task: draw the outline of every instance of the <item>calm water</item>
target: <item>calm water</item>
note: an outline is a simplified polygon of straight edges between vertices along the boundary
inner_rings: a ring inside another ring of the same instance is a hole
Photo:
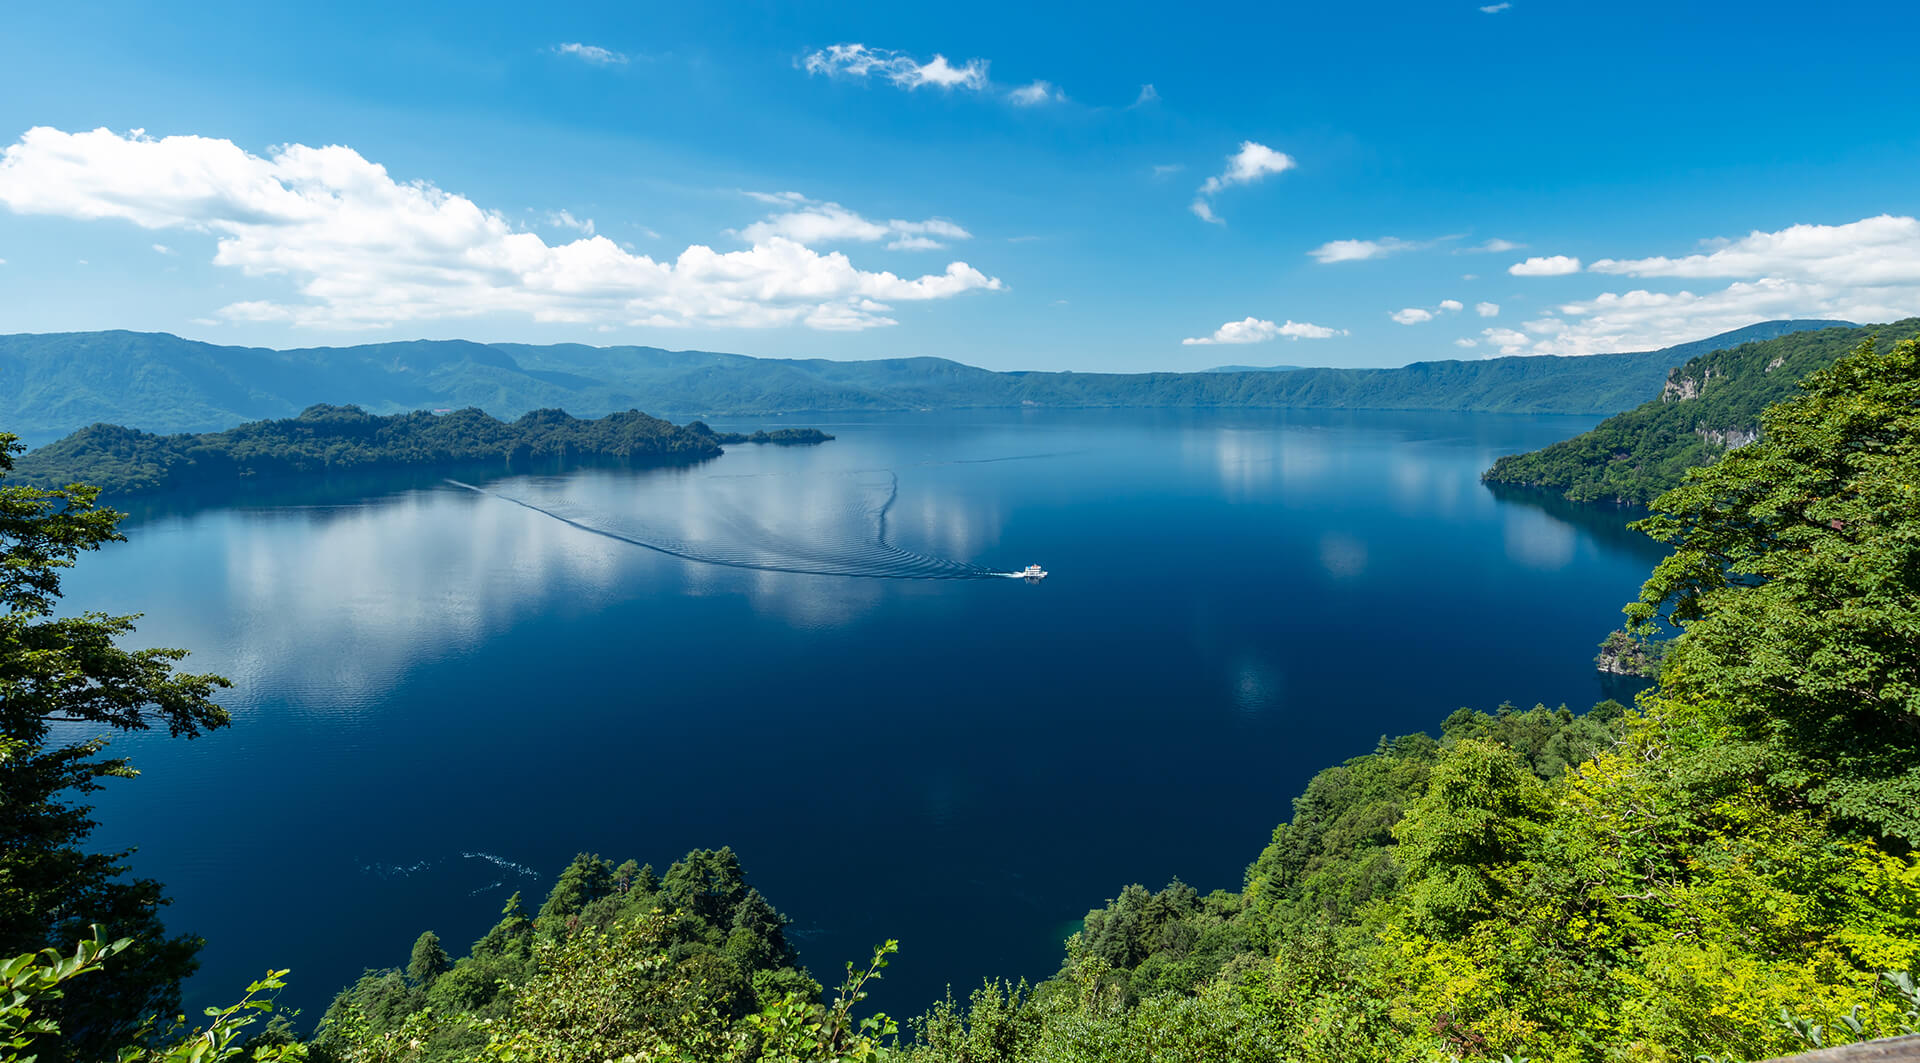
[[[129,521],[130,542],[86,559],[68,581],[74,606],[143,612],[142,641],[193,648],[192,665],[232,677],[233,728],[190,744],[140,736],[116,743],[146,774],[98,795],[102,845],[139,845],[135,868],[170,885],[170,925],[208,938],[192,998],[228,997],[270,965],[294,968],[294,1001],[315,1010],[365,966],[403,965],[415,934],[432,927],[454,947],[481,934],[516,888],[535,904],[576,850],[666,864],[691,847],[732,845],[769,899],[794,917],[803,956],[824,979],[889,936],[904,946],[875,1002],[902,1015],[990,975],[1047,976],[1073,920],[1129,882],[1232,888],[1311,773],[1466,705],[1591,703],[1605,695],[1590,659],[1658,555],[1615,516],[1499,499],[1476,479],[1494,457],[1576,434],[1590,419],[1396,414],[999,411],[833,422],[838,441],[810,450],[742,447],[695,469],[527,475],[464,488],[444,482],[317,484],[217,505],[162,502]],[[1044,585],[980,576],[1033,562],[1052,570]]]

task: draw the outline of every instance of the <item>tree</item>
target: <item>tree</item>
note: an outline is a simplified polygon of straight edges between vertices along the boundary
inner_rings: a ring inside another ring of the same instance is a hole
[[[413,947],[407,971],[409,979],[424,989],[430,988],[437,979],[451,967],[451,961],[435,933],[429,930],[423,932],[416,941]]]
[[[610,894],[614,890],[613,865],[594,854],[579,853],[563,872],[539,911],[536,922],[544,933],[557,934],[571,929],[570,924],[577,919],[588,904]]]
[[[1409,906],[1425,923],[1455,931],[1471,920],[1492,916],[1506,891],[1499,874],[1518,862],[1550,813],[1553,801],[1547,785],[1506,746],[1480,739],[1466,739],[1448,748],[1434,768],[1427,792],[1411,803],[1392,832],[1399,843],[1397,854],[1407,873]]]
[[[717,850],[694,850],[672,865],[662,880],[662,893],[670,905],[714,925],[726,925],[735,907],[745,899],[746,889],[743,870],[736,854],[727,846]]]
[[[1724,706],[1747,735],[1768,745],[1773,755],[1772,779],[1874,833],[1920,845],[1920,644],[1920,340],[1906,340],[1883,354],[1872,341],[1804,382],[1805,393],[1765,412],[1762,439],[1697,472],[1656,502],[1656,514],[1635,526],[1674,546],[1627,612],[1643,632],[1663,618],[1683,628],[1661,672],[1664,690]]]
[[[83,553],[122,539],[115,527],[121,515],[98,507],[94,487],[40,489],[0,483],[0,956],[69,948],[98,923],[107,934],[135,942],[108,969],[75,983],[47,1006],[47,1018],[62,1030],[59,1041],[36,1045],[36,1050],[69,1058],[105,1058],[150,1015],[177,1009],[179,981],[196,967],[197,939],[166,936],[156,910],[165,903],[159,882],[125,878],[124,854],[87,853],[82,846],[95,824],[75,798],[99,788],[103,779],[136,774],[124,759],[100,759],[106,740],[97,736],[63,746],[47,746],[54,724],[81,724],[126,731],[163,727],[176,737],[191,738],[228,724],[228,714],[211,699],[214,690],[228,685],[224,678],[176,671],[186,651],[173,649],[124,650],[117,644],[138,617],[90,613],[75,617],[56,617],[61,575]],[[0,433],[0,482],[5,480],[23,448],[11,434]]]

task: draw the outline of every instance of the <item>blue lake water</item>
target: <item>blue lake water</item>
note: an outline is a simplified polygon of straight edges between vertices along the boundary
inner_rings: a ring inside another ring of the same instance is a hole
[[[875,1003],[902,1015],[985,977],[1050,975],[1072,921],[1129,882],[1233,889],[1311,773],[1467,706],[1590,704],[1606,695],[1591,657],[1660,553],[1614,514],[1497,496],[1476,479],[1494,457],[1574,435],[1593,419],[1397,413],[1094,411],[979,411],[812,420],[840,437],[818,448],[740,447],[692,469],[579,471],[457,485],[430,478],[313,483],[215,504],[164,500],[135,510],[125,543],[86,558],[67,580],[72,607],[144,612],[141,642],[192,648],[191,666],[232,677],[233,728],[191,743],[137,735],[115,743],[145,774],[97,794],[102,846],[138,845],[135,868],[170,887],[169,925],[208,939],[189,1004],[230,997],[269,966],[293,968],[292,1002],[317,1011],[366,966],[404,965],[413,937],[431,927],[456,950],[485,931],[514,889],[534,904],[575,851],[667,864],[691,847],[734,846],[758,888],[793,918],[803,957],[824,981],[889,936],[903,944]],[[987,575],[1036,562],[1053,574],[1041,585]]]

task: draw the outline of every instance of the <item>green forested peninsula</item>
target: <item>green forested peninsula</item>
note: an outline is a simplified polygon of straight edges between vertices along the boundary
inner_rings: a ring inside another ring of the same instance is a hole
[[[312,402],[352,403],[377,414],[469,405],[505,418],[544,408],[563,408],[588,417],[641,407],[673,418],[760,417],[803,411],[950,409],[972,407],[1301,407],[1607,414],[1630,408],[1687,358],[1719,347],[1842,322],[1773,321],[1660,351],[1576,358],[1522,357],[1417,363],[1396,369],[1311,369],[1184,373],[995,372],[933,357],[843,361],[768,358],[652,348],[416,341],[286,351],[217,346],[165,334],[112,332],[0,335],[0,422],[35,445],[97,422],[139,425],[158,432],[212,432],[253,420],[292,417]]]
[[[1671,371],[1659,397],[1608,419],[1586,433],[1528,454],[1501,457],[1484,475],[1484,480],[1553,490],[1571,500],[1645,504],[1679,484],[1688,469],[1709,463],[1731,448],[1751,442],[1759,431],[1761,414],[1768,405],[1790,396],[1810,373],[1827,366],[1872,335],[1889,344],[1920,333],[1920,319],[1908,319],[1891,324],[1801,332],[1706,353]]]
[[[1545,1060],[1586,1063],[1754,1060],[1920,1028],[1920,557],[1920,340],[1862,348],[1807,378],[1802,393],[1765,411],[1759,440],[1689,474],[1637,527],[1672,548],[1626,611],[1633,634],[1677,626],[1654,687],[1634,707],[1454,713],[1431,735],[1399,737],[1313,778],[1234,890],[1124,887],[1067,941],[1060,973],[1037,986],[989,980],[901,1024],[859,1012],[863,991],[894,943],[823,1001],[786,942],[781,915],[750,889],[727,851],[691,853],[662,876],[588,856],[575,860],[534,917],[515,907],[457,963],[430,934],[416,941],[407,968],[374,971],[339,995],[311,1043],[239,1004],[189,1034],[140,1029],[138,1019],[178,975],[178,957],[133,951],[132,942],[163,941],[150,906],[124,911],[84,893],[50,922],[0,891],[10,947],[61,949],[0,966],[0,1058],[101,1059],[100,1046],[129,1045],[124,1060],[322,1059],[344,1063],[445,1060],[852,1060],[909,1063],[1216,1063]],[[6,752],[4,882],[30,868],[48,898],[64,881],[109,881],[113,867],[72,859],[88,828],[65,794],[110,771],[89,746],[49,747],[48,718],[196,730],[227,723],[209,699],[218,678],[174,675],[172,650],[135,662],[97,653],[127,618],[53,619],[59,567],[113,531],[89,493],[0,488],[0,583],[14,612],[0,649]],[[112,983],[118,992],[56,998]]]
[[[381,417],[352,406],[315,405],[292,419],[249,423],[221,433],[166,436],[100,423],[28,453],[18,464],[17,476],[25,483],[46,487],[83,481],[116,496],[282,475],[377,468],[495,463],[501,466],[532,461],[614,460],[643,463],[679,463],[719,456],[722,443],[813,444],[833,438],[814,429],[784,429],[750,434],[717,433],[699,421],[682,428],[634,410],[585,421],[558,410],[537,410],[506,424],[474,408],[439,414],[421,412]]]

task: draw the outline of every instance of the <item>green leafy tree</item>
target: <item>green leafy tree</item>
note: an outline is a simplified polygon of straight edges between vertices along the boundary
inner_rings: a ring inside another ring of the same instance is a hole
[[[97,735],[68,745],[48,745],[55,724],[126,731],[161,728],[187,739],[228,724],[228,715],[211,698],[225,679],[176,671],[186,651],[170,649],[127,650],[118,644],[138,618],[97,613],[57,617],[61,575],[81,554],[122,538],[115,529],[119,514],[96,507],[96,489],[78,485],[53,490],[3,484],[21,448],[13,436],[0,432],[0,955],[30,953],[83,939],[92,923],[133,942],[109,969],[75,984],[46,1006],[61,1035],[38,1050],[65,1058],[102,1059],[150,1015],[177,1009],[179,981],[196,966],[197,939],[166,936],[156,911],[165,903],[159,882],[125,878],[124,854],[89,853],[83,846],[94,825],[78,800],[109,778],[136,774],[124,759],[100,759],[106,741]]]
[[[1644,630],[1663,616],[1683,629],[1661,673],[1664,690],[1727,706],[1748,737],[1767,744],[1773,779],[1873,832],[1920,844],[1920,570],[1920,341],[1906,340],[1883,352],[1872,341],[1804,382],[1805,394],[1768,409],[1761,441],[1732,452],[1659,499],[1656,514],[1636,525],[1673,548],[1627,613]]]
[[[1450,929],[1492,914],[1507,890],[1501,873],[1520,861],[1552,811],[1549,787],[1508,747],[1481,739],[1467,739],[1450,747],[1434,767],[1426,793],[1410,804],[1394,831],[1398,858],[1407,872],[1410,907],[1424,920]]]
[[[139,1043],[121,1045],[108,1057],[120,1063],[225,1063],[243,1056],[254,1063],[287,1063],[308,1058],[306,1047],[284,1035],[285,1014],[276,1012],[271,995],[284,988],[285,971],[274,971],[248,987],[247,995],[231,1006],[206,1008],[207,1026],[186,1031],[182,1022],[159,1048]],[[109,969],[108,959],[126,952],[133,943],[127,939],[106,943],[96,925],[68,957],[51,948],[36,954],[25,954],[0,962],[0,1063],[36,1063],[35,1045],[60,1033],[57,1021],[42,1014],[80,983],[74,980]],[[272,1016],[267,1035],[247,1040],[244,1034],[264,1013]]]

